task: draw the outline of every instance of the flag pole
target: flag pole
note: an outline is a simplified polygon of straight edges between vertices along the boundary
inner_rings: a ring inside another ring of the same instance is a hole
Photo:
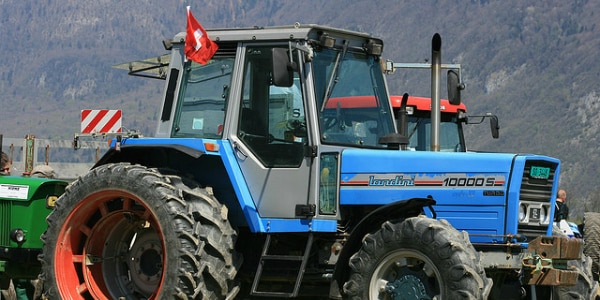
[[[187,34],[187,29],[189,26],[190,6],[188,6],[190,5],[186,6],[186,32]],[[187,55],[184,54],[184,63],[187,63],[188,59]],[[186,33],[186,42],[188,38],[189,38]]]

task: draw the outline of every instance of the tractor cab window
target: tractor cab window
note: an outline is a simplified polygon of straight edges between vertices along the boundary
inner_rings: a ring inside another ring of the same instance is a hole
[[[385,147],[378,143],[379,138],[394,132],[393,117],[391,113],[385,88],[383,76],[379,62],[373,57],[361,52],[345,51],[341,49],[324,49],[315,52],[313,61],[316,95],[317,96],[321,139],[322,143],[348,145],[362,147]]]
[[[265,167],[299,167],[304,159],[304,146],[307,140],[307,136],[303,97],[298,73],[294,71],[293,84],[289,87],[275,86],[272,82],[272,47],[249,47],[246,52],[242,95],[238,131],[238,136],[250,149]]]
[[[172,136],[178,137],[220,138],[222,137],[226,103],[229,89],[234,61],[234,57],[224,57],[216,56],[205,65],[190,61],[187,64],[183,76],[182,84],[180,91],[183,101],[180,101],[176,121],[174,125]]]
[[[409,142],[408,149],[416,151],[430,151],[431,147],[431,122],[430,112],[414,115],[409,117],[408,122],[408,129],[407,133],[409,138]],[[441,114],[440,130],[439,132],[440,138],[440,152],[462,152],[466,151],[462,145],[460,133],[461,131],[460,124],[452,114]]]

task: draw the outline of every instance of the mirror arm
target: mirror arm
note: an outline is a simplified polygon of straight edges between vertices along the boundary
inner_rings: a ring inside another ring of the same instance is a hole
[[[465,124],[479,124],[483,123],[484,119],[488,116],[486,115],[468,115],[466,119],[465,117]],[[477,121],[472,121],[473,118],[477,118]]]

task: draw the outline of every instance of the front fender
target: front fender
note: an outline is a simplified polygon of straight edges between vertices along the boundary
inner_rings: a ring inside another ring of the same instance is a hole
[[[379,228],[385,221],[394,220],[400,220],[417,216],[424,213],[424,208],[428,206],[434,217],[436,216],[432,206],[436,204],[435,200],[431,198],[411,198],[411,199],[399,201],[382,206],[373,211],[363,218],[353,229],[338,258],[335,268],[330,288],[330,298],[341,298],[342,285],[348,280],[348,263],[352,255],[358,251],[362,244],[363,239],[365,235]]]

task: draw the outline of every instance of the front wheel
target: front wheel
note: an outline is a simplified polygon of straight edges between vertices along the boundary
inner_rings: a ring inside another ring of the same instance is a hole
[[[71,184],[57,202],[54,210],[47,219],[48,229],[43,235],[42,273],[40,277],[44,280],[45,296],[51,299],[221,299],[234,296],[237,290],[233,281],[240,263],[236,258],[233,248],[237,235],[227,220],[227,210],[211,194],[178,176],[161,174],[158,170],[137,165],[121,164],[109,164],[97,168]]]
[[[569,261],[568,265],[574,267],[578,272],[578,278],[575,286],[558,286],[554,288],[553,293],[554,299],[563,300],[567,300],[571,299],[575,300],[584,299],[596,299],[599,287],[598,282],[594,280],[591,269],[592,263],[592,259],[586,255],[582,255],[581,260],[573,260]]]
[[[361,249],[350,258],[350,279],[344,284],[344,292],[352,299],[486,299],[491,289],[492,284],[491,279],[487,278],[480,262],[480,256],[471,245],[467,235],[456,230],[446,221],[432,219],[421,216],[406,219],[399,222],[386,221],[377,232],[365,236]]]

